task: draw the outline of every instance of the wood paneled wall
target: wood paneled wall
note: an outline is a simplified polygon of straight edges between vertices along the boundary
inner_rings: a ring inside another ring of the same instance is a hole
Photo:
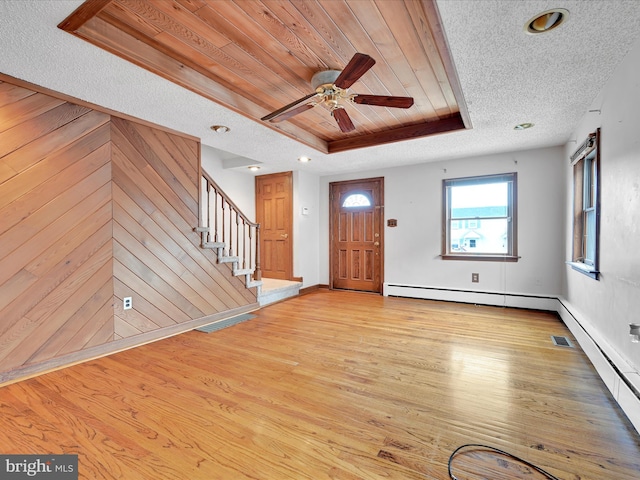
[[[198,225],[200,143],[193,139],[110,114],[9,81],[0,81],[0,383],[125,348],[191,328],[195,319],[203,323],[241,311],[257,303],[255,291],[246,289],[242,280],[233,276],[229,266],[217,264],[214,252],[199,248],[200,237],[192,229]],[[133,310],[123,310],[122,297],[133,297]]]
[[[121,338],[226,311],[255,301],[255,294],[246,289],[240,278],[233,276],[229,267],[217,268],[214,251],[200,248],[200,237],[191,230],[198,225],[199,147],[197,143],[152,128],[113,117],[112,122],[114,221],[114,271],[116,303],[115,338]],[[122,298],[132,296],[134,310],[122,311]]]
[[[110,341],[113,337],[113,315],[111,306],[113,294],[112,270],[110,128],[108,115],[4,82],[0,86],[0,370],[4,371]]]

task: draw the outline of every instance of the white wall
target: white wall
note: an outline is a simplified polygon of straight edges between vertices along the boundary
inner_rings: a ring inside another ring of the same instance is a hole
[[[253,175],[246,173],[223,168],[223,162],[216,150],[206,145],[202,145],[201,152],[201,162],[203,170],[211,176],[211,177],[250,220],[255,221],[255,180]]]
[[[640,251],[637,247],[640,236],[640,117],[640,84],[638,73],[640,62],[640,42],[637,43],[613,74],[607,85],[593,103],[590,110],[598,110],[586,114],[573,134],[574,141],[567,144],[565,153],[564,174],[567,187],[567,205],[571,205],[572,178],[568,157],[585,138],[587,134],[601,127],[601,178],[600,277],[599,282],[566,267],[566,284],[563,289],[563,295],[573,311],[582,319],[583,326],[598,342],[601,348],[611,355],[619,355],[635,369],[636,385],[640,386],[640,344],[631,344],[629,334],[629,322],[640,323]],[[571,258],[571,208],[566,211],[566,230],[565,259]]]
[[[320,260],[319,239],[319,176],[301,171],[295,171],[293,175],[293,246],[294,252],[293,275],[303,279],[303,287],[319,285],[319,264]],[[203,144],[201,155],[203,170],[210,175],[218,185],[242,211],[250,219],[255,221],[255,177],[251,174],[231,169],[224,169],[222,160],[216,150]],[[308,215],[302,215],[302,207],[308,208]]]
[[[294,276],[303,278],[303,287],[319,285],[319,273],[321,253],[319,247],[320,216],[319,201],[319,176],[301,171],[295,171],[293,175],[294,192],[293,211],[294,265],[293,264]],[[303,208],[307,210],[303,215]]]
[[[565,194],[563,149],[558,147],[418,165],[321,178],[321,252],[329,252],[329,206],[328,195],[330,182],[350,179],[383,176],[385,184],[385,220],[392,218],[398,219],[398,227],[385,227],[385,282],[438,288],[548,296],[558,295],[561,290],[561,276],[564,269],[564,208]],[[442,204],[442,179],[499,173],[518,172],[518,252],[520,261],[512,263],[477,261],[441,260]],[[320,283],[329,283],[329,266],[328,261],[321,262]],[[471,283],[471,272],[479,273],[480,283]]]

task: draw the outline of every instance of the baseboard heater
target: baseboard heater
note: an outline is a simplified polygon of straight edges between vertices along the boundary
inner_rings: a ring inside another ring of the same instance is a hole
[[[392,296],[447,301],[486,305],[553,311],[557,311],[557,296],[541,296],[515,293],[457,289],[393,283],[385,283],[383,292],[384,296]]]
[[[577,313],[565,299],[558,298],[558,314],[562,320],[571,332],[583,351],[588,357],[601,379],[638,432],[640,433],[640,377],[637,371],[630,365],[598,335],[597,331],[591,328],[588,322]]]

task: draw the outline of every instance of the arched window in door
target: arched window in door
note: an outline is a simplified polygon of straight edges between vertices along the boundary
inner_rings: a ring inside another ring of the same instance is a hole
[[[372,205],[371,198],[363,193],[352,193],[346,197],[343,201],[342,206],[343,208],[366,207]]]

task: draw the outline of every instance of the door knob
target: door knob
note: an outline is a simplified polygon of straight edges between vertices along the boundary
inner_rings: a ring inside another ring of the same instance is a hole
[[[288,239],[288,234],[286,233],[284,234],[279,235],[281,236],[281,237],[286,239],[287,237]]]
[[[379,246],[379,242],[375,241],[377,242],[374,242],[374,246]]]

